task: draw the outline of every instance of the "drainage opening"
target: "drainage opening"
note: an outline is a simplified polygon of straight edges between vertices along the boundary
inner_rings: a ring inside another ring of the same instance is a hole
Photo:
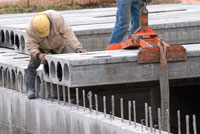
[[[9,37],[9,33],[6,29],[6,43],[9,43],[10,38]]]
[[[62,73],[62,67],[59,61],[57,64],[57,78],[60,80],[58,81],[62,81],[62,76],[63,78]]]
[[[23,90],[23,76],[21,72],[19,72],[18,75],[18,90],[22,92]]]
[[[8,68],[6,68],[5,73],[5,82],[6,86],[4,86],[9,88],[10,84],[10,73]]]
[[[25,49],[25,41],[24,36],[22,36],[20,37],[21,47],[22,51],[26,50]]]
[[[14,33],[15,32],[11,31],[10,36],[11,41],[11,45],[14,45]]]
[[[56,73],[55,71],[56,71],[54,62],[52,60],[50,66],[51,73],[51,77],[55,78],[56,74],[55,76]]]
[[[19,48],[20,44],[18,35],[16,33],[15,38],[15,45],[19,51]]]
[[[2,29],[0,32],[0,41],[3,45],[5,41],[4,31]]]
[[[65,64],[64,67],[64,79],[67,81],[69,81],[69,68],[67,64]]]
[[[16,85],[16,78],[14,70],[11,70],[11,79],[12,85]],[[12,87],[15,88],[15,86]]]
[[[49,66],[48,62],[45,64],[43,64],[44,71],[47,76],[49,77]]]
[[[3,85],[2,76],[3,68],[1,66],[0,71],[0,85],[2,86]]]

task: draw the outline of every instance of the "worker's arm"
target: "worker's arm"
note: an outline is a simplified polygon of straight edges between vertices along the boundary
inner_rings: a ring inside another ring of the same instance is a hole
[[[37,59],[37,55],[40,53],[39,48],[38,42],[37,39],[36,39],[29,34],[29,31],[27,31],[26,44],[27,49],[29,53],[30,53],[33,58]]]
[[[27,40],[26,44],[28,52],[30,53],[33,58],[39,60],[44,64],[46,64],[45,55],[45,54],[40,52],[38,43],[37,39],[36,39],[30,35],[28,29],[27,32]]]
[[[69,44],[75,52],[79,53],[83,53],[87,51],[82,48],[82,44],[79,42],[74,33],[72,30],[71,26],[68,24],[66,22],[63,16],[61,14],[59,17],[59,21],[58,30],[61,35],[66,39],[66,43],[67,45]]]

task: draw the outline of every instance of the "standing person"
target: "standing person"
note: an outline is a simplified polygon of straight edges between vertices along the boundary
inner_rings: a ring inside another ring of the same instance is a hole
[[[112,44],[121,43],[124,37],[127,34],[129,26],[130,22],[131,24],[131,29],[130,27],[129,38],[134,33],[137,28],[139,28],[140,22],[140,10],[141,6],[140,5],[141,1],[145,1],[143,0],[116,0],[117,5],[116,22],[110,38],[109,44]],[[149,2],[152,0],[146,0]]]
[[[48,53],[58,54],[61,53],[66,53],[66,46],[69,45],[71,46],[73,50],[77,53],[84,53],[87,51],[86,50],[82,48],[82,44],[79,42],[71,28],[66,22],[63,16],[61,15],[57,12],[53,10],[48,10],[46,11],[35,15],[26,29],[27,35],[26,43],[27,49],[31,55],[31,57],[26,73],[26,81],[28,93],[28,98],[30,99],[34,99],[35,97],[35,82],[36,70],[40,65],[40,63],[46,64],[45,55]]]

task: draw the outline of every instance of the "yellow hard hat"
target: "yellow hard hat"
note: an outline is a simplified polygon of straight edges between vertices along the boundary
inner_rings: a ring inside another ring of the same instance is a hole
[[[50,22],[46,14],[40,13],[36,15],[35,15],[32,21],[32,24],[35,31],[40,37],[45,37],[49,35],[50,29]]]

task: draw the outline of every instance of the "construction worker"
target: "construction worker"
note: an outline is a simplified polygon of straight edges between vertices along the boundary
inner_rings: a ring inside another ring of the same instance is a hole
[[[139,28],[140,22],[140,13],[141,3],[142,5],[143,1],[146,1],[150,3],[153,0],[116,0],[117,5],[116,22],[114,28],[113,28],[109,43],[109,45],[112,44],[121,43],[124,37],[127,33],[128,31],[129,25],[131,22],[131,29],[130,27],[129,37]]]
[[[30,99],[34,99],[35,97],[35,82],[36,70],[40,65],[41,61],[44,65],[46,64],[45,55],[48,53],[56,54],[63,53],[67,53],[67,48],[66,50],[67,45],[70,45],[73,50],[77,53],[85,53],[86,51],[87,50],[83,49],[81,44],[76,37],[70,26],[66,22],[63,16],[58,13],[58,12],[52,10],[48,10],[46,11],[35,15],[26,29],[27,34],[26,43],[27,49],[31,55],[31,57],[26,73],[26,81],[28,94],[28,98]]]

